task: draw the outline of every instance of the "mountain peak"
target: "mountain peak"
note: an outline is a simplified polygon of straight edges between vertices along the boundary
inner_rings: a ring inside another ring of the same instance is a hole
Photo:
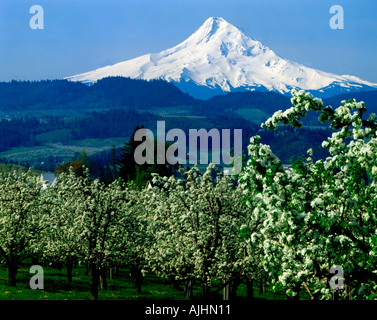
[[[225,25],[225,24],[229,25],[223,18],[215,17],[211,17],[207,19],[199,29],[203,29],[204,33],[208,34],[209,35],[214,35],[219,29],[221,25]]]
[[[186,41],[194,40],[194,38],[196,43],[201,43],[202,41],[206,42],[213,38],[221,38],[229,40],[233,38],[241,38],[242,36],[246,37],[240,30],[230,23],[224,19],[220,17],[210,17],[197,29],[198,30],[191,35]]]
[[[226,26],[231,26],[231,24],[224,19],[220,17],[210,17],[203,23],[202,27],[209,31],[210,33],[214,34],[218,30],[221,25]]]
[[[207,25],[210,24],[208,25],[219,24],[225,22],[229,24],[226,20],[221,17],[211,17],[207,18],[203,24],[203,25]]]
[[[158,53],[149,54],[92,71],[66,78],[70,80],[91,83],[106,77],[117,76],[148,80],[155,79],[161,79],[174,83],[184,91],[193,94],[192,88],[199,87],[212,90],[214,94],[219,94],[219,90],[227,92],[235,90],[248,90],[277,91],[281,93],[287,93],[292,89],[317,90],[321,91],[340,87],[342,91],[352,91],[362,89],[366,87],[377,88],[377,85],[351,76],[341,76],[318,70],[284,59],[258,41],[246,35],[236,27],[221,17],[210,17],[188,38],[176,46]],[[192,89],[184,90],[184,87]]]

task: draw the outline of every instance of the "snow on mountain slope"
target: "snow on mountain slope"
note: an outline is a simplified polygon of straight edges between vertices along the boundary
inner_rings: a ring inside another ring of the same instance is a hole
[[[74,81],[78,81],[86,83],[93,83],[104,77],[119,76],[148,80],[155,79],[161,79],[178,83],[191,82],[197,85],[212,88],[219,88],[226,92],[239,88],[250,90],[261,90],[277,91],[281,93],[287,93],[293,88],[309,90],[317,90],[337,86],[351,90],[366,87],[377,88],[377,84],[370,83],[353,76],[343,75],[342,76],[318,70],[284,59],[258,41],[246,35],[237,28],[223,19],[211,17],[193,34],[186,40],[174,47],[158,53],[148,54],[129,60],[88,72],[65,78]]]

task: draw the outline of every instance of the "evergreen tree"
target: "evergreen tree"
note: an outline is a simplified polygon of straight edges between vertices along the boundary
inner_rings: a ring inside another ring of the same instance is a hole
[[[134,158],[134,153],[136,148],[139,143],[134,140],[135,133],[140,129],[138,125],[134,131],[130,139],[126,142],[124,146],[121,150],[120,162],[119,175],[123,180],[128,181],[134,180],[136,176],[136,170],[135,168],[136,164]],[[144,126],[140,127],[144,129]]]
[[[114,180],[118,178],[118,161],[117,152],[115,146],[114,144],[110,152],[110,157],[108,166],[110,170],[113,181]]]
[[[144,164],[140,165],[136,163],[134,157],[134,153],[138,145],[142,143],[142,142],[134,140],[135,133],[140,129],[144,128],[143,124],[141,127],[137,126],[132,135],[129,141],[125,143],[124,147],[123,147],[119,162],[119,177],[126,181],[134,181],[138,188],[143,188],[150,179],[151,181],[152,173],[157,173],[161,176],[171,176],[173,172],[173,167],[169,164],[157,164],[157,155],[155,155],[154,164]],[[157,142],[158,141],[154,140],[154,150],[158,149],[157,148]],[[167,143],[166,147],[170,146]]]

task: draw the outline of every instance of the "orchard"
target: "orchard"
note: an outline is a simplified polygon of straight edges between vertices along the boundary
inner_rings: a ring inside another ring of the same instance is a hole
[[[327,123],[334,133],[321,144],[330,153],[327,158],[314,161],[311,148],[306,156],[296,161],[287,169],[267,144],[263,144],[259,136],[251,137],[246,161],[239,176],[230,177],[222,174],[211,163],[203,174],[196,166],[186,171],[184,179],[154,175],[152,188],[139,189],[132,183],[125,183],[120,179],[108,184],[90,178],[88,169],[79,176],[72,170],[59,175],[57,184],[44,190],[40,179],[29,174],[0,174],[0,260],[8,267],[9,285],[16,286],[18,266],[28,256],[48,264],[65,264],[67,271],[67,281],[72,282],[72,269],[79,264],[85,266],[91,278],[90,292],[93,299],[98,299],[98,290],[106,289],[107,274],[121,267],[128,267],[137,292],[141,293],[145,274],[155,274],[168,280],[172,286],[183,287],[187,299],[194,299],[193,288],[195,283],[201,287],[200,299],[209,299],[223,290],[228,290],[227,300],[234,297],[238,285],[243,282],[249,287],[251,298],[253,282],[284,291],[289,299],[299,299],[304,293],[312,299],[351,299],[358,300],[377,299],[377,189],[377,128],[376,115],[372,114],[365,120],[367,110],[363,102],[342,101],[340,106],[334,109],[306,92],[292,90],[292,108],[276,113],[261,126],[273,130],[284,124],[299,128],[308,112],[318,112],[320,122]]]

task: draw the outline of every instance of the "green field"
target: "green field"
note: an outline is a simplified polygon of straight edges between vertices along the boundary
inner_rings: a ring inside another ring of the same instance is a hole
[[[90,275],[85,275],[85,269],[82,265],[73,269],[73,274],[72,283],[67,283],[65,267],[58,269],[47,266],[43,266],[44,276],[44,289],[31,289],[29,283],[30,280],[33,275],[29,271],[31,264],[28,258],[20,267],[17,278],[18,282],[16,287],[12,287],[8,285],[8,272],[5,265],[0,265],[0,300],[91,300],[90,291]],[[137,294],[134,285],[127,268],[121,268],[118,272],[111,280],[107,279],[108,289],[99,289],[99,300],[187,300],[182,285],[178,288],[173,288],[168,280],[151,274],[147,275],[142,286],[142,293]],[[259,286],[254,285],[254,299],[275,300],[286,300],[285,294],[281,292],[275,293],[268,287],[263,294],[259,292]],[[245,284],[240,284],[237,291],[237,296],[236,300],[241,301],[247,300]],[[194,300],[200,300],[201,291],[198,282],[194,287]],[[215,300],[222,300],[222,292],[221,290],[215,298]]]
[[[0,158],[3,158],[7,160],[18,161],[19,163],[26,162],[33,166],[47,159],[51,156],[59,159],[62,161],[67,161],[73,158],[78,153],[85,150],[88,156],[90,156],[103,151],[107,151],[111,149],[114,144],[116,148],[123,147],[124,144],[130,137],[112,137],[114,138],[100,139],[93,139],[73,140],[66,144],[58,141],[53,143],[49,143],[39,146],[14,148],[4,152],[0,152]],[[44,135],[41,139],[45,138],[45,142],[49,141],[51,137],[47,138],[46,135],[52,135],[53,133],[44,134]]]
[[[267,119],[271,116],[261,110],[252,108],[243,108],[241,109],[236,109],[235,112],[238,116],[240,116],[245,119],[253,123],[261,123]]]

